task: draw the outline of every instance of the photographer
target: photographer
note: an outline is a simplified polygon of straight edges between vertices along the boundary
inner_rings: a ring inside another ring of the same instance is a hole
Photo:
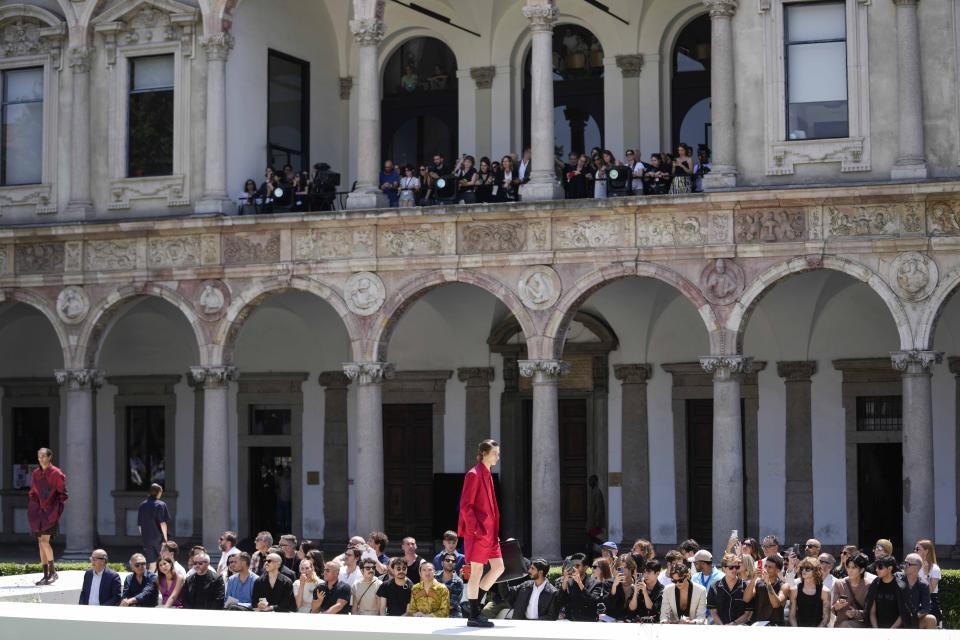
[[[601,600],[600,595],[601,584],[596,581],[593,577],[586,574],[585,554],[581,553],[570,555],[565,561],[559,587],[559,605],[564,608],[564,619],[573,621],[596,622],[598,618],[597,607]]]
[[[238,215],[252,215],[258,213],[261,201],[258,196],[258,189],[254,179],[247,179],[244,185],[244,190],[238,197]]]
[[[318,211],[330,211],[334,209],[333,204],[336,197],[336,189],[340,184],[340,174],[330,171],[330,166],[326,163],[319,163],[314,165],[314,175],[311,184],[311,210]]]
[[[646,562],[643,567],[642,575],[638,575],[635,580],[633,592],[628,605],[632,617],[641,622],[658,622],[661,609],[664,586],[659,580],[661,568],[660,562],[654,559]]]

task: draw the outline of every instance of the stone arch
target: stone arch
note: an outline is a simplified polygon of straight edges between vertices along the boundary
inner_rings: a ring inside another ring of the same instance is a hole
[[[643,262],[632,264],[616,264],[596,270],[578,279],[572,287],[568,288],[558,302],[545,330],[546,339],[550,342],[552,350],[550,357],[557,358],[562,355],[567,328],[579,309],[589,296],[611,282],[631,277],[646,277],[661,281],[671,286],[693,304],[704,323],[710,342],[711,351],[716,354],[726,354],[724,339],[719,318],[715,310],[702,294],[699,288],[679,273],[661,265]]]
[[[110,293],[92,307],[87,319],[81,328],[75,354],[75,366],[95,368],[103,343],[103,339],[109,328],[120,316],[126,304],[137,298],[146,297],[155,297],[166,301],[181,311],[193,331],[200,358],[200,364],[207,364],[205,357],[208,342],[207,333],[192,304],[176,291],[165,286],[152,283],[143,283],[123,286]]]
[[[313,294],[330,304],[343,321],[352,346],[352,350],[356,353],[361,331],[357,317],[350,312],[342,297],[332,287],[311,278],[295,277],[289,279],[281,278],[271,278],[257,281],[256,285],[245,290],[233,299],[224,317],[217,327],[210,349],[210,362],[216,364],[232,364],[237,338],[244,324],[253,311],[268,298],[281,293],[292,291],[300,291]]]
[[[655,26],[660,29],[655,33],[660,36],[660,45],[658,50],[660,63],[660,76],[663,82],[660,104],[661,122],[661,148],[665,143],[668,147],[672,145],[671,136],[672,127],[673,63],[673,51],[681,34],[693,21],[708,13],[708,8],[698,1],[678,11],[665,22],[657,21]],[[641,30],[647,31],[647,20]],[[651,38],[656,37],[651,33]]]
[[[457,64],[457,69],[461,69],[461,61],[469,58],[463,51],[458,52],[454,41],[435,30],[422,26],[412,26],[401,28],[387,33],[379,48],[378,59],[378,81],[382,84],[384,71],[389,60],[404,43],[420,38],[431,38],[442,42],[452,53]]]
[[[941,315],[952,298],[960,289],[960,267],[957,267],[942,278],[933,293],[925,302],[916,324],[914,342],[916,349],[932,349],[937,325]]]
[[[10,19],[26,17],[35,19],[42,23],[47,27],[59,27],[65,23],[64,19],[45,9],[36,5],[20,4],[10,4],[0,8],[0,23],[4,22]],[[65,10],[65,16],[69,19],[71,12]]]
[[[57,336],[62,355],[64,367],[68,367],[71,360],[71,353],[70,338],[64,325],[60,320],[56,312],[44,298],[33,291],[24,289],[13,289],[0,292],[0,305],[12,302],[22,303],[38,311],[48,320]]]
[[[456,282],[473,285],[491,294],[506,306],[517,320],[529,344],[534,341],[538,331],[531,315],[520,299],[507,285],[487,274],[471,270],[459,269],[455,270],[439,270],[415,276],[408,280],[391,296],[387,300],[371,327],[373,333],[368,336],[369,346],[364,351],[373,361],[386,361],[388,348],[390,339],[405,311],[421,298],[432,290],[443,285]]]
[[[735,342],[738,354],[741,349],[745,332],[751,313],[765,293],[783,279],[800,273],[821,269],[828,269],[844,273],[867,285],[884,301],[897,327],[902,349],[913,349],[915,343],[912,328],[905,309],[899,299],[889,286],[876,272],[862,264],[844,258],[833,256],[824,256],[814,262],[804,257],[798,257],[773,266],[752,280],[734,304],[725,326],[727,332]]]

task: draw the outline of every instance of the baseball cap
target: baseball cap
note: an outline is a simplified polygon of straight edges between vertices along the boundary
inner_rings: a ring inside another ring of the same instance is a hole
[[[712,554],[708,551],[704,549],[700,549],[694,556],[693,560],[696,562],[712,562]]]
[[[611,541],[607,541],[602,544],[603,549],[604,548],[610,548],[616,550],[618,549],[618,545],[615,542]]]

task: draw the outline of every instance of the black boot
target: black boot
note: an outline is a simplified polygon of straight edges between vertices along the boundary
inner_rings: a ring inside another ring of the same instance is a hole
[[[49,574],[49,563],[45,563],[43,566],[43,578],[35,582],[35,586],[42,586],[48,584]]]
[[[478,603],[482,610],[485,604],[485,599],[488,591],[481,588],[479,591]]]
[[[58,580],[58,574],[55,568],[54,560],[53,562],[52,560],[48,562],[49,570],[49,576],[46,583],[48,585],[52,584]]]
[[[470,613],[467,623],[469,627],[492,628],[494,625],[482,613],[478,599],[469,599]]]

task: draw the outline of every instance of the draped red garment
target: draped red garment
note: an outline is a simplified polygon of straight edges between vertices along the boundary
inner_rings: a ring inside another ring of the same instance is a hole
[[[28,521],[31,531],[36,532],[45,531],[55,526],[61,517],[67,497],[64,473],[54,465],[49,465],[45,471],[41,466],[32,472],[31,485],[28,494]]]
[[[458,535],[463,538],[466,562],[486,563],[490,558],[501,558],[499,539],[500,515],[490,470],[483,464],[479,463],[465,474],[460,503],[460,512],[458,526]]]

